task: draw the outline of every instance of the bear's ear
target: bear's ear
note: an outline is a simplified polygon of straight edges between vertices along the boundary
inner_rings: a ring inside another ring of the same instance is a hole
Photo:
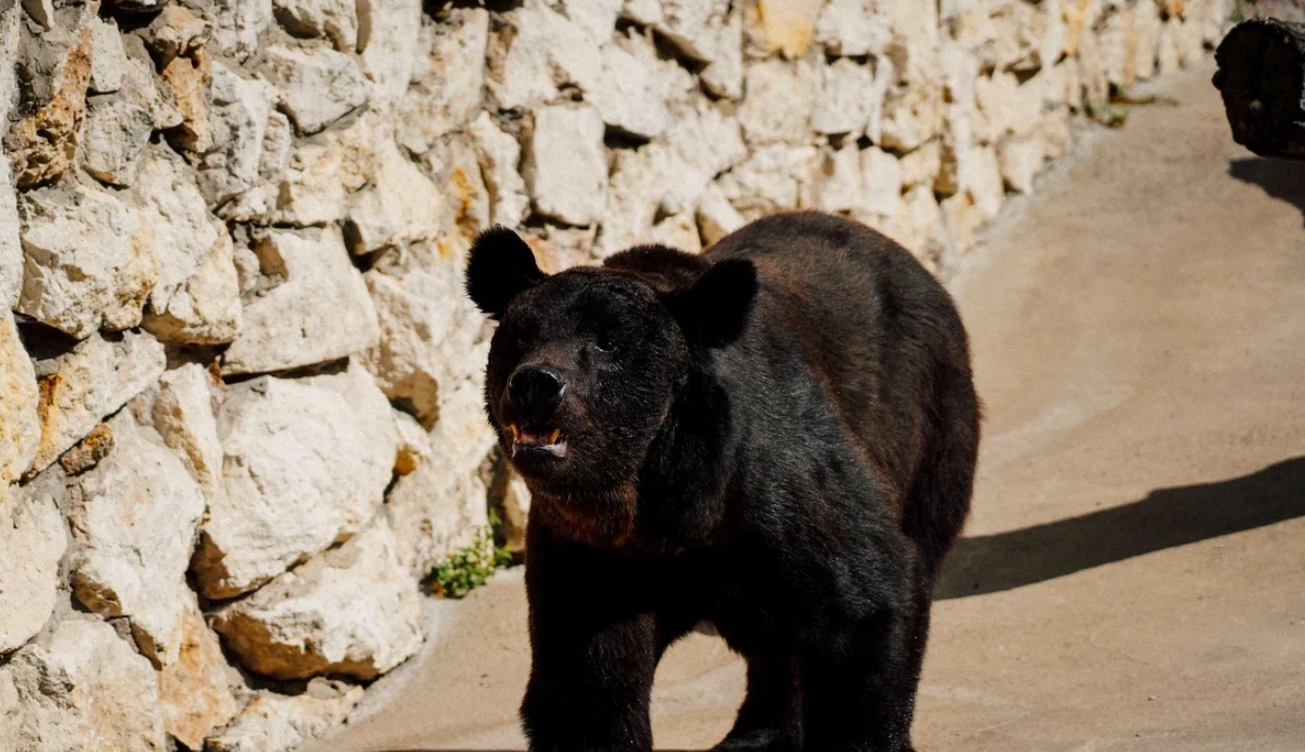
[[[530,247],[513,231],[503,226],[497,226],[481,233],[471,249],[467,265],[465,286],[469,297],[482,311],[496,320],[500,320],[514,297],[524,290],[544,280],[547,276],[539,268]]]
[[[742,333],[756,293],[757,283],[756,268],[750,260],[742,258],[731,258],[717,262],[705,271],[691,286],[667,293],[663,300],[690,342],[706,347],[717,348],[730,344]]]

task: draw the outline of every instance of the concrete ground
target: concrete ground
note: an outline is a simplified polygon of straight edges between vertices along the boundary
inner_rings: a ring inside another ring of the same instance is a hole
[[[1259,160],[1232,143],[1207,69],[1161,83],[1159,104],[1133,108],[1126,129],[1091,136],[1081,152],[1043,181],[1037,196],[1012,208],[977,249],[961,260],[951,282],[973,339],[977,377],[987,416],[973,516],[940,586],[914,732],[921,751],[1305,751],[1305,164]],[[463,603],[436,606],[452,635],[378,690],[366,716],[317,748],[337,752],[525,748],[514,715],[527,675],[526,612],[520,572],[509,572]],[[696,634],[673,648],[659,671],[653,714],[659,749],[706,749],[723,735],[742,696],[744,668],[716,639]]]

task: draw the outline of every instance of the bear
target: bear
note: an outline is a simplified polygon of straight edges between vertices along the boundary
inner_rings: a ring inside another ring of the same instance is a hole
[[[532,660],[520,715],[532,752],[651,751],[649,704],[655,668],[668,645],[706,623],[746,660],[746,694],[731,731],[714,750],[911,751],[910,732],[935,579],[968,514],[981,424],[965,329],[947,291],[907,251],[878,232],[845,217],[800,211],[760,218],[721,239],[700,256],[653,244],[618,252],[599,265],[544,274],[526,243],[508,228],[483,231],[468,254],[465,290],[480,310],[496,321],[486,368],[485,409],[503,450],[532,493],[526,536],[526,585]]]

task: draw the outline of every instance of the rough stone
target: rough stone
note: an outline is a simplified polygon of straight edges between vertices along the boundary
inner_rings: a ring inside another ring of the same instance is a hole
[[[17,203],[17,192],[12,183],[10,171],[7,165],[0,164],[0,310],[8,310],[16,307],[22,286],[24,254],[22,248],[19,229],[20,225]],[[0,105],[0,122],[4,122],[3,117],[3,105]]]
[[[182,604],[175,595],[184,582],[196,528],[206,506],[202,492],[180,461],[151,428],[138,426],[129,411],[123,411],[108,422],[114,437],[113,451],[93,469],[82,475],[70,498],[68,515],[74,543],[71,567],[73,592],[83,605],[105,617],[127,617],[140,652],[158,666],[176,661],[180,647]]]
[[[488,40],[489,14],[481,8],[451,10],[448,25],[438,25],[432,41],[427,69],[414,83],[413,91],[398,102],[397,124],[399,143],[413,153],[424,153],[441,137],[465,126],[481,108],[486,53]]]
[[[20,64],[28,69],[30,91],[25,99],[26,108],[32,112],[11,127],[5,140],[6,151],[14,165],[17,185],[23,189],[52,182],[62,176],[75,157],[77,139],[85,112],[86,94],[91,79],[92,39],[90,20],[92,15],[83,8],[69,8],[58,11],[62,16],[49,30],[22,48],[26,55]]]
[[[741,13],[732,13],[722,21],[715,22],[714,34],[716,42],[710,53],[713,58],[698,74],[704,88],[716,96],[734,100],[742,99],[744,90],[743,23]]]
[[[1041,140],[1041,149],[1045,157],[1049,159],[1058,159],[1066,153],[1072,143],[1073,135],[1070,126],[1070,119],[1071,115],[1068,107],[1060,107],[1046,112],[1040,120],[1035,134]]]
[[[79,441],[102,420],[152,383],[166,367],[164,347],[147,334],[128,331],[108,338],[95,334],[80,342],[68,352],[37,360],[36,367],[40,390],[39,415],[41,430],[38,449],[30,472],[35,473],[42,470]]]
[[[8,500],[0,499],[0,656],[20,647],[37,634],[50,618],[56,601],[59,582],[59,563],[67,547],[67,534],[64,522],[55,501],[63,489],[59,478],[52,472],[40,476],[14,492]]]
[[[264,52],[265,60],[259,69],[280,92],[280,101],[301,134],[310,134],[318,132],[368,101],[368,85],[353,57],[329,49],[303,50],[282,46],[272,46]],[[256,145],[261,148],[262,131]]]
[[[815,104],[815,90],[811,68],[804,63],[787,64],[775,58],[748,66],[745,75],[746,98],[739,109],[738,116],[748,143],[762,145],[781,142],[799,144],[810,139],[810,122]]]
[[[527,0],[522,6],[503,15],[507,25],[493,35],[489,45],[489,74],[485,83],[501,109],[522,108],[551,101],[557,96],[559,86],[572,85],[587,93],[596,91],[602,75],[601,55],[598,44],[585,28],[552,9],[542,0]]]
[[[902,190],[901,165],[895,156],[876,147],[869,147],[861,152],[861,162],[863,173],[864,197],[859,209],[863,212],[886,218],[894,216],[900,207]]]
[[[879,9],[877,0],[833,0],[826,5],[819,18],[816,27],[816,40],[823,45],[829,54],[844,56],[882,55],[886,50],[891,38],[891,27],[888,17]]]
[[[1002,176],[1005,184],[1010,190],[1020,193],[1027,194],[1032,192],[1034,179],[1041,170],[1043,162],[1043,144],[1037,137],[1030,137],[1023,139],[1011,140],[1002,145],[999,156]]]
[[[363,254],[437,236],[441,229],[435,209],[441,204],[441,197],[434,184],[412,162],[402,155],[393,140],[386,140],[378,144],[376,150],[376,171],[368,185],[347,198],[347,220],[345,236],[353,254]]]
[[[297,36],[311,38],[329,38],[337,51],[351,53],[356,49],[358,41],[357,3],[352,0],[273,0],[273,10],[275,18],[287,31]]]
[[[207,40],[208,32],[207,24],[184,7],[179,5],[168,5],[151,21],[142,34],[143,40],[152,53],[156,64],[161,69],[165,69],[178,56],[191,54],[204,45]]]
[[[181,605],[179,647],[175,661],[162,667],[158,675],[160,707],[166,733],[189,749],[198,750],[203,748],[205,738],[236,716],[240,709],[232,692],[228,666],[217,637],[208,627],[200,610],[194,594],[182,585],[174,596]]]
[[[581,228],[562,228],[554,226],[546,226],[542,228],[527,228],[522,236],[530,247],[541,269],[546,273],[553,274],[575,266],[596,264],[597,260],[594,255],[597,227]]]
[[[134,180],[137,162],[154,129],[154,116],[150,111],[125,100],[111,97],[93,97],[89,103],[80,152],[81,164],[86,171],[102,182],[117,186],[130,186]]]
[[[422,167],[435,184],[439,200],[434,200],[422,209],[431,217],[421,222],[433,226],[437,225],[442,229],[438,237],[430,236],[443,257],[449,257],[463,250],[467,250],[478,234],[489,226],[491,209],[490,191],[483,178],[478,153],[470,137],[462,132],[444,137],[425,155]],[[431,243],[422,241],[427,247]]]
[[[1042,112],[1042,92],[1036,85],[1020,84],[1015,75],[1010,73],[997,73],[990,77],[979,77],[974,82],[975,98],[980,116],[975,123],[975,136],[980,142],[997,143],[1007,135],[1024,136],[1031,132]]]
[[[5,310],[0,316],[0,506],[2,506],[10,484],[15,483],[27,471],[36,455],[40,437],[39,398],[35,371],[20,339],[14,316]]]
[[[868,66],[858,64],[847,58],[841,58],[832,64],[819,68],[819,77],[810,124],[815,131],[822,134],[846,134],[849,139],[855,140],[864,134],[872,112],[882,111],[882,100],[876,102],[873,97],[876,92],[873,73]]]
[[[524,221],[529,212],[530,201],[525,182],[518,170],[521,159],[521,150],[516,138],[500,130],[488,113],[482,112],[471,124],[469,130],[479,157],[482,173],[491,195],[491,219],[493,223],[514,226]]]
[[[132,194],[137,204],[145,209],[154,232],[157,281],[149,295],[150,309],[156,313],[169,311],[178,292],[195,274],[200,265],[210,254],[219,241],[220,234],[208,212],[206,204],[193,175],[182,159],[170,150],[160,146],[152,149],[142,162]]]
[[[394,416],[398,439],[394,470],[399,475],[407,475],[433,456],[433,452],[428,435],[420,423],[413,416],[395,409]]]
[[[159,379],[157,391],[150,406],[149,420],[166,445],[174,451],[182,464],[206,496],[216,493],[221,484],[224,456],[213,408],[212,374],[198,363],[188,363],[164,373]]]
[[[602,220],[607,190],[607,159],[603,144],[604,129],[601,114],[592,107],[549,106],[537,110],[529,143],[526,178],[537,212],[570,225],[585,225]]]
[[[748,16],[750,41],[757,57],[765,57],[776,51],[789,60],[801,58],[806,52],[816,34],[816,26],[826,0],[753,0],[749,3]]]
[[[384,518],[339,546],[280,576],[249,597],[227,607],[214,615],[214,627],[249,670],[278,679],[303,679],[327,674],[369,680],[385,673],[416,652],[422,641],[418,585],[399,564],[394,536]]]
[[[0,699],[8,695],[18,701],[6,708],[14,749],[26,752],[65,752],[69,750],[113,750],[117,752],[165,752],[167,746],[160,712],[158,682],[150,663],[123,641],[109,624],[72,615],[57,626],[47,640],[22,648],[0,671]]]
[[[97,425],[75,446],[60,457],[59,464],[70,475],[80,474],[94,467],[107,456],[114,446],[114,438],[112,429],[106,424],[102,423]]]
[[[152,303],[142,319],[142,326],[159,339],[168,342],[209,345],[229,342],[236,338],[243,324],[243,313],[238,275],[234,260],[232,239],[224,227],[218,224],[216,241],[206,256],[168,298],[162,310]]]
[[[272,0],[180,0],[182,4],[195,11],[208,21],[212,30],[211,48],[215,53],[231,56],[243,62],[257,49],[260,36],[271,23],[273,16]]]
[[[700,199],[696,214],[700,235],[704,243],[709,246],[735,230],[746,224],[746,219],[736,211],[719,188],[713,185],[704,191]]]
[[[474,472],[479,460],[471,468],[461,467],[441,456],[441,450],[449,447],[441,438],[434,438],[436,458],[422,464],[411,474],[400,477],[391,491],[384,510],[397,541],[399,558],[405,571],[415,577],[423,577],[449,554],[472,543],[478,531],[488,525],[485,484]],[[488,452],[493,440],[490,433],[490,441],[479,443],[484,449],[480,459]],[[481,432],[489,434],[482,421]]]
[[[671,116],[657,77],[658,61],[651,43],[643,37],[631,35],[602,47],[602,75],[594,99],[603,120],[607,125],[623,133],[642,138],[651,138],[661,134],[669,127]]]
[[[667,217],[653,226],[649,238],[651,242],[668,246],[680,250],[696,254],[702,251],[702,241],[699,235],[694,216],[689,214],[675,214]]]
[[[390,102],[404,94],[411,80],[418,53],[422,13],[422,0],[359,0],[357,7],[358,19],[358,50],[363,71],[371,82],[371,99],[376,103]]]
[[[172,144],[187,151],[201,153],[206,152],[214,146],[214,134],[209,111],[209,102],[205,97],[205,87],[211,75],[212,61],[208,54],[200,50],[191,57],[174,57],[161,72],[161,89],[175,106],[180,122],[168,133]]]
[[[214,149],[204,154],[199,164],[199,185],[210,204],[219,204],[248,189],[258,182],[263,143],[277,90],[260,77],[246,79],[220,63],[213,62],[208,87],[210,122]]]
[[[776,211],[810,206],[814,182],[813,177],[819,169],[820,157],[818,150],[812,146],[799,146],[773,145],[756,149],[750,157],[721,178],[719,184],[729,202],[746,218],[753,219]]]
[[[817,192],[817,208],[829,212],[847,212],[861,207],[865,200],[864,182],[862,167],[861,152],[854,141],[833,152],[825,155],[822,171],[822,175]]]
[[[903,198],[899,212],[885,224],[883,230],[885,234],[899,243],[909,251],[928,268],[933,269],[936,265],[935,261],[948,244],[947,233],[940,207],[931,188],[922,184],[910,189]]]
[[[206,741],[205,752],[283,752],[294,748],[337,727],[363,695],[364,688],[326,679],[315,679],[309,683],[305,692],[294,696],[280,695],[270,691],[260,690],[232,725]]]
[[[265,377],[230,387],[217,421],[225,458],[221,492],[211,497],[208,517],[201,527],[201,542],[192,564],[202,592],[208,598],[228,598],[254,589],[295,565],[360,531],[380,506],[394,464],[396,440],[389,404],[366,373],[353,365],[345,373],[294,380]]]
[[[941,168],[941,143],[934,139],[900,158],[902,185],[904,189],[910,189],[917,185],[932,185]]]
[[[154,256],[154,226],[142,213],[109,194],[78,185],[41,188],[24,194],[20,199],[21,237],[25,254],[23,287],[16,310],[82,339],[101,326],[110,329],[123,329],[139,324],[144,303],[158,276]]]
[[[127,60],[120,33],[115,21],[96,18],[90,24],[92,51],[89,85],[91,93],[104,94],[118,91],[122,86]]]
[[[303,236],[287,231],[270,231],[255,248],[264,275],[281,278],[281,283],[245,303],[240,333],[223,356],[223,374],[257,373],[287,369],[330,361],[373,346],[378,336],[376,314],[358,272],[352,266],[340,235],[333,229]]]

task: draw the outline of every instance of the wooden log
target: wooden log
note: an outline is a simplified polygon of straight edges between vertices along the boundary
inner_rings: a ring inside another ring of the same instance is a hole
[[[1216,51],[1217,71],[1212,82],[1220,90],[1235,141],[1262,156],[1305,158],[1305,25],[1258,17],[1239,24],[1230,31]]]

